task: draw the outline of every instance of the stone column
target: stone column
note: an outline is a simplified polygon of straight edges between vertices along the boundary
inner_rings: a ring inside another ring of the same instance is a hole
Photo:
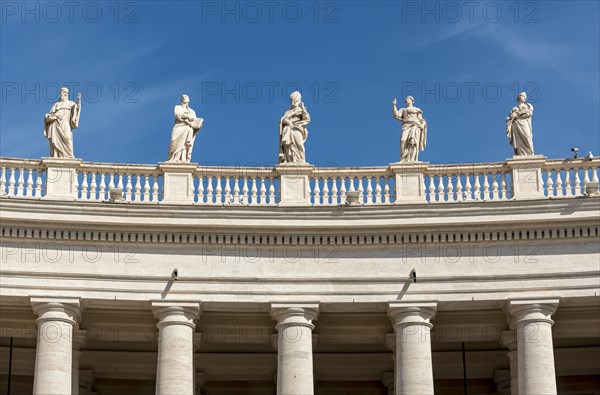
[[[318,316],[319,303],[271,303],[271,314],[273,319],[277,321],[276,328],[278,332],[278,356],[277,379],[277,395],[314,395],[314,388],[312,334],[314,327],[312,323]]]
[[[508,331],[503,331],[501,335],[501,342],[509,351],[507,355],[509,359],[510,367],[510,395],[518,395],[518,366],[517,343],[517,334],[515,330],[510,330]]]
[[[71,394],[72,389],[73,339],[73,328],[81,318],[80,299],[72,298],[41,298],[35,297],[30,300],[34,312],[38,317],[36,321],[38,329],[34,376],[33,395],[60,395]]]
[[[313,172],[314,166],[307,163],[286,163],[275,166],[275,171],[280,175],[280,197],[279,206],[307,206],[311,205],[310,198],[309,174]]]
[[[72,390],[71,395],[79,395],[80,383],[80,372],[79,365],[81,352],[80,350],[81,346],[85,343],[85,336],[86,332],[82,330],[74,330],[73,335],[73,346],[72,369]]]
[[[557,395],[557,393],[552,336],[552,328],[553,322],[550,317],[555,312],[559,302],[558,298],[550,299],[526,300],[509,300],[509,310],[517,330],[518,348],[518,394]]]
[[[194,395],[194,384],[193,337],[195,329],[195,322],[200,313],[200,303],[166,301],[152,302],[153,315],[160,321],[156,325],[159,330],[158,339],[158,352],[156,386],[156,395],[169,395],[173,394],[188,395]]]
[[[396,395],[434,395],[434,390],[430,331],[433,325],[429,322],[436,313],[437,301],[426,301],[424,302],[390,302],[388,306],[388,314],[392,322],[396,336],[395,392]]]

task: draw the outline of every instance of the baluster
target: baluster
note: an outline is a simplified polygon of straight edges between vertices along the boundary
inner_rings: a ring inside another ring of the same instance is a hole
[[[125,176],[125,174],[119,173],[116,174],[117,180],[117,188],[121,191],[122,197],[124,194],[123,179]]]
[[[467,201],[471,201],[472,199],[472,191],[470,179],[470,173],[466,173],[465,176],[465,193],[464,200]]]
[[[590,169],[592,170],[593,178],[592,177],[592,182],[598,183],[599,181],[597,171],[599,170],[595,168]]]
[[[590,181],[589,175],[589,171],[592,170],[593,172],[593,169],[589,168],[588,169],[584,169],[584,191],[585,189],[585,185],[587,185]]]
[[[444,197],[444,188],[443,177],[441,174],[438,178],[437,193],[436,192],[437,201],[442,202],[445,200]]]
[[[358,178],[357,180],[358,184],[359,200],[359,203],[364,204],[364,197],[365,199],[364,192],[363,180],[362,178]],[[370,187],[370,180],[367,179],[367,181]],[[372,203],[369,200],[368,204]]]
[[[17,196],[23,196],[24,194],[25,187],[24,176],[24,170],[22,166],[20,169],[19,167],[19,175],[17,185],[17,193],[16,191]]]
[[[377,177],[373,180],[375,181],[375,194],[374,198],[375,200],[375,204],[379,204],[383,203],[382,189],[381,184],[381,178]],[[384,177],[384,181],[385,183],[385,179]],[[367,193],[369,192],[368,190]]]
[[[500,173],[501,179],[501,187],[502,199],[507,200],[508,198],[507,193],[507,188],[506,177],[507,173],[501,171]]]
[[[390,178],[386,177],[383,178],[384,184],[384,189],[383,196],[381,200],[381,203],[391,203],[390,189],[389,182]],[[378,183],[378,185],[380,189],[380,185]]]
[[[231,181],[229,177],[225,177],[224,180],[225,180],[224,197],[224,203],[227,204],[231,204],[232,200],[231,187],[230,183]]]
[[[37,174],[35,184],[35,196],[37,197],[41,197],[42,193],[42,172],[41,168],[38,168],[37,170]],[[4,188],[2,188],[2,193],[4,192]]]
[[[565,169],[565,179],[564,183],[565,191],[565,196],[572,196],[572,189],[571,180],[570,169]]]
[[[197,203],[199,204],[203,204],[205,199],[204,192],[204,178],[202,175],[198,175],[200,176],[197,176],[198,181],[198,185],[196,193],[197,193]]]
[[[260,187],[259,191],[260,195],[260,200],[259,204],[261,205],[265,205],[267,203],[266,200],[266,179],[265,177],[261,177],[260,182]]]
[[[447,200],[450,202],[456,201],[455,197],[454,196],[453,174],[449,174],[448,176],[447,174]]]
[[[462,174],[461,173],[457,173],[456,178],[456,200],[459,201],[463,201],[464,199],[462,183],[461,178]]]
[[[109,184],[108,186],[109,190],[113,188],[115,188],[114,179],[114,174],[110,173],[109,174]]]
[[[91,178],[90,189],[90,200],[97,200],[96,194],[97,188],[96,178],[97,174],[93,172],[90,173]]]
[[[216,181],[217,181],[216,192],[216,202],[217,204],[221,204],[226,203],[224,198],[223,197],[222,183],[223,179],[221,176],[217,176]]]
[[[367,188],[366,193],[367,195],[366,204],[370,204],[377,203],[380,197],[379,195],[381,191],[381,188],[379,184],[379,179],[377,178],[373,179],[377,182],[376,189],[379,187],[379,192],[376,191],[375,200],[374,202],[373,197],[373,188],[372,186],[373,178],[369,177],[366,178]]]
[[[355,190],[356,192],[354,183],[355,179],[354,177],[348,177],[349,185],[349,189],[348,191],[354,192]]]
[[[139,174],[136,174],[135,177],[135,181],[134,194],[135,198],[134,199],[139,202],[141,199],[141,190],[142,192],[141,177],[143,177]]]
[[[337,205],[338,203],[338,191],[337,182],[338,178],[336,177],[337,178],[332,178],[332,188],[331,193],[332,197],[331,204],[333,205]]]
[[[34,196],[33,195],[33,170],[27,170],[25,196],[30,197]]]
[[[582,195],[581,186],[581,181],[579,175],[579,170],[581,169],[575,168],[574,171],[574,188],[575,186],[574,192],[574,196],[580,196]]]
[[[152,202],[158,202],[159,198],[159,184],[158,175],[154,175],[152,181]]]
[[[252,184],[250,194],[251,192],[251,200],[252,198],[251,204],[256,205],[258,204],[258,197],[257,178],[259,177],[253,177],[252,180]]]
[[[142,188],[143,192],[141,200],[147,203],[150,199],[150,188],[149,175],[145,174],[142,174],[138,180],[139,183],[141,179],[142,180],[143,180]]]
[[[133,199],[132,192],[133,188],[132,181],[132,174],[126,174],[127,175],[127,181],[125,189],[125,200],[128,201],[132,201]],[[124,175],[122,176],[125,176],[125,173]]]
[[[100,172],[99,174],[100,178],[99,189],[99,200],[101,201],[105,201],[106,199],[106,188],[105,179],[106,175],[104,172]]]
[[[340,187],[340,204],[345,204],[346,200],[347,191],[346,188],[346,181],[347,177],[340,177],[341,184]]]
[[[323,199],[323,204],[325,205],[327,205],[331,204],[330,201],[329,190],[328,185],[329,179],[330,178],[327,177],[323,178],[323,187],[322,191]]]
[[[274,180],[276,179],[272,176],[270,177],[269,178],[269,203],[270,205],[274,205],[276,204],[275,185]]]
[[[6,167],[4,166],[2,166],[0,176],[0,196],[5,196],[6,194],[6,175],[5,177]]]
[[[429,200],[430,202],[434,202],[436,201],[435,192],[435,180],[434,176],[429,176],[429,186],[428,190]]]
[[[209,175],[208,177],[207,175],[207,190],[206,203],[208,204],[212,204],[213,202],[213,177]]]
[[[15,192],[15,171],[16,171],[14,167],[10,167],[12,168],[9,168],[10,172],[9,184],[8,191],[8,195],[10,196],[14,196]]]
[[[554,196],[554,189],[553,191],[554,183],[552,177],[552,173],[553,169],[550,169],[546,171],[547,179],[546,178],[545,188],[546,194],[549,198],[550,197]]]
[[[235,177],[233,177],[234,189],[234,197],[233,202],[236,204],[240,204],[240,190],[239,183],[241,182],[241,178],[239,179]]]
[[[493,183],[492,181],[492,188],[491,199],[498,199],[499,197],[499,192],[498,194],[499,188],[499,186],[497,181],[498,171],[490,173],[492,174]]]
[[[249,200],[249,190],[247,177],[244,177],[243,181],[242,196],[242,203],[247,204],[247,205],[251,203]]]
[[[479,178],[480,174],[479,173],[475,173],[475,177],[474,194],[474,200],[479,201],[477,200],[481,200],[481,186]]]
[[[487,171],[485,169],[482,175],[483,175],[483,181],[484,179],[483,186],[483,198],[484,200],[488,200],[489,199],[489,195],[490,187],[488,180],[489,175]]]
[[[313,205],[317,206],[321,205],[321,193],[319,184],[320,178],[319,179],[318,177],[314,179],[313,198]]]
[[[562,178],[561,169],[557,169],[556,172],[556,184],[555,182],[556,188],[556,196],[558,197],[563,196],[564,192],[563,189],[563,185]]]
[[[87,180],[89,172],[88,171],[84,171],[82,175],[81,192],[81,199],[84,200],[89,200],[88,194],[89,192],[88,184],[88,180]]]

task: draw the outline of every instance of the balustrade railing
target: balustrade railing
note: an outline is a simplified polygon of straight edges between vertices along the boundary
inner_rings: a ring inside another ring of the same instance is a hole
[[[475,201],[496,200],[506,200],[512,198],[511,175],[511,169],[505,163],[481,163],[477,164],[435,165],[430,165],[425,172],[424,183],[423,187],[425,191],[427,201],[431,203]]]
[[[162,190],[162,184],[160,179],[162,174],[156,165],[118,164],[83,162],[77,171],[78,191],[78,199],[88,201],[105,201],[110,200],[110,189],[117,188],[122,191],[122,199],[127,202],[146,203],[156,203],[160,201]]]
[[[358,192],[358,202],[365,205],[392,204],[395,200],[395,194],[394,173],[387,167],[363,167],[361,168],[315,168],[309,177],[310,181],[310,191],[311,203],[316,206],[327,205],[338,205],[346,203],[348,192]]]
[[[199,166],[193,173],[193,183],[195,194],[195,203],[202,205],[267,205],[272,206],[277,204],[279,200],[279,178],[273,168],[231,167],[213,167]]]
[[[79,160],[51,159],[36,160],[9,158],[0,158],[0,197],[89,201],[118,201],[130,203],[167,204],[261,206],[293,205],[332,206],[349,204],[376,205],[427,203],[450,203],[480,201],[502,201],[512,199],[572,198],[587,195],[597,195],[600,166],[600,158],[584,158],[557,160],[548,160],[542,156],[509,159],[505,162],[493,163],[438,165],[418,162],[405,164],[399,163],[383,167],[338,168],[330,167],[317,168],[304,164],[296,172],[293,166],[277,167],[218,167],[165,163],[154,165],[120,164],[83,162]]]
[[[544,188],[544,194],[548,197],[572,197],[581,196],[586,193],[586,185],[592,183],[596,183],[596,188],[599,180],[600,159],[596,158],[592,160],[584,158],[579,158],[575,159],[555,160],[547,160],[542,169],[542,177]]]
[[[39,160],[16,159],[10,158],[0,158],[0,196],[5,196],[29,198],[40,198],[45,194],[46,176],[44,169]]]

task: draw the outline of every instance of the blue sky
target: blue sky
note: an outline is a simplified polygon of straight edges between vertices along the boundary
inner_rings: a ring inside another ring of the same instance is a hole
[[[516,94],[525,89],[534,107],[534,144],[537,153],[553,158],[569,156],[571,146],[600,155],[600,10],[598,1],[426,1],[306,1],[293,2],[177,1],[74,1],[69,7],[62,2],[2,2],[0,78],[2,82],[0,156],[39,158],[49,154],[41,120],[58,96],[58,86],[71,86],[72,100],[77,92],[84,92],[80,126],[75,133],[75,156],[88,161],[131,163],[155,163],[166,160],[173,119],[173,109],[183,92],[190,96],[192,108],[206,120],[195,144],[192,160],[197,163],[231,165],[268,165],[277,161],[278,120],[289,105],[286,96],[298,86],[312,118],[306,147],[308,162],[318,165],[358,166],[383,165],[399,160],[400,123],[391,116],[391,100],[412,94],[429,125],[427,147],[419,159],[433,163],[502,161],[513,154],[505,135],[504,120],[513,106]]]

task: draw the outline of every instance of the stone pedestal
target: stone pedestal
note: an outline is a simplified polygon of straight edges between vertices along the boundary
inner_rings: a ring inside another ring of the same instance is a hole
[[[425,162],[397,162],[389,165],[390,170],[395,174],[395,193],[396,195],[395,204],[427,203],[426,198],[424,182],[424,173],[427,168],[429,163]]]
[[[308,177],[315,167],[307,163],[288,163],[275,166],[275,171],[279,174],[280,182],[280,197],[279,206],[307,206],[311,205],[310,198],[310,186]]]
[[[156,395],[169,395],[173,394],[190,395],[195,395],[194,383],[195,379],[193,347],[193,337],[195,329],[195,322],[200,313],[200,303],[186,302],[173,302],[161,301],[152,303],[153,314],[159,321],[156,326],[159,330],[158,341],[158,352],[156,386]]]
[[[33,391],[33,395],[63,395],[72,393],[73,341],[73,328],[81,318],[81,312],[79,299],[55,298],[31,298],[31,304],[34,312],[37,316],[38,333],[35,363]]]
[[[556,310],[559,300],[555,299],[525,300],[509,300],[509,309],[516,327],[518,343],[518,394],[557,395],[552,336],[552,328],[553,322],[550,317]]]
[[[160,169],[163,173],[163,198],[161,203],[168,204],[194,204],[194,195],[193,174],[199,165],[191,163],[177,163],[163,162],[158,164]]]
[[[396,336],[395,395],[415,394],[424,395],[433,395],[434,391],[432,361],[430,332],[432,325],[430,321],[436,313],[437,301],[427,301],[425,302],[390,302],[388,306],[388,314],[392,322]]]
[[[510,386],[509,384],[510,391],[510,395],[518,395],[518,373],[517,336],[517,332],[514,330],[507,331],[503,331],[501,335],[501,343],[509,350],[507,354],[510,362]]]
[[[545,163],[547,158],[541,155],[532,155],[530,156],[515,156],[511,159],[507,159],[507,164],[511,169],[513,198],[518,200],[525,199],[536,199],[545,198],[543,184],[541,174],[541,168]]]
[[[271,308],[271,316],[277,321],[276,328],[278,332],[278,356],[277,379],[277,394],[294,395],[314,395],[313,355],[312,344],[312,332],[314,328],[313,321],[317,318],[319,305],[315,303],[272,303]]]
[[[46,168],[46,192],[44,196],[45,199],[62,200],[76,200],[78,196],[77,168],[81,165],[82,159],[50,158],[42,158],[42,167]]]

